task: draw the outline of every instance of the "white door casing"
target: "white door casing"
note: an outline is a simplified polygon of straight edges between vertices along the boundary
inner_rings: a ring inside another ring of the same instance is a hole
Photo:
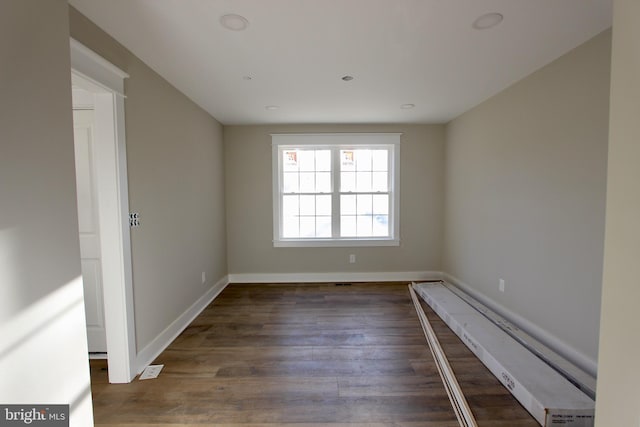
[[[97,179],[100,235],[100,252],[102,264],[104,306],[109,382],[114,383],[129,383],[137,374],[132,272],[130,232],[128,217],[128,182],[127,178],[124,112],[124,80],[130,76],[75,40],[70,39],[71,73],[72,84],[93,94],[95,131],[94,138],[95,171]]]

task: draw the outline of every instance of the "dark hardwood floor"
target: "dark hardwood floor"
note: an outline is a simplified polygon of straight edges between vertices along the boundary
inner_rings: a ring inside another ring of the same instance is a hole
[[[399,284],[354,284],[348,287],[328,284],[276,285],[230,285],[153,363],[166,365],[158,378],[118,385],[108,384],[105,361],[91,360],[92,391],[96,426],[133,427],[207,425],[226,426],[357,426],[458,427],[457,422],[429,351],[406,285]],[[423,304],[480,426],[531,427],[538,425],[535,421],[433,312]]]

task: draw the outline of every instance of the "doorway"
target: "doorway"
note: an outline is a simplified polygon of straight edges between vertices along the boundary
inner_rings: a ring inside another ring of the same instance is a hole
[[[71,38],[71,74],[72,86],[87,93],[93,107],[93,148],[97,213],[96,224],[100,237],[96,246],[100,255],[104,324],[110,383],[129,383],[137,373],[130,237],[128,214],[128,190],[124,118],[124,80],[128,75],[77,41]]]

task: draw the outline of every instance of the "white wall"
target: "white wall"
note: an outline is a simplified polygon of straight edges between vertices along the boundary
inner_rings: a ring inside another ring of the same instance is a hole
[[[141,214],[141,226],[131,230],[134,299],[137,351],[162,344],[154,340],[165,340],[162,334],[168,328],[200,298],[227,275],[226,242],[224,198],[224,158],[221,125],[121,45],[70,6],[70,30],[73,37],[130,75],[125,81],[125,112],[130,211]],[[203,285],[201,279],[202,271],[208,280]]]
[[[71,404],[71,427],[85,427],[93,424],[81,276],[76,201],[73,134],[71,104],[68,8],[66,0],[3,0],[0,5],[0,135],[0,401],[4,404]]]
[[[447,127],[446,156],[444,270],[502,308],[515,312],[552,342],[561,343],[560,350],[591,371],[595,371],[597,356],[603,246],[608,124],[608,112],[611,32],[606,31],[452,121]],[[498,281],[505,279],[505,293],[498,292]]]
[[[298,125],[294,126],[226,126],[224,132],[226,167],[226,194],[229,270],[231,274],[298,273],[350,273],[439,271],[441,267],[444,131],[443,125]],[[400,247],[350,248],[273,248],[271,133],[306,133],[337,132],[401,132],[400,159],[400,231],[401,243]],[[356,264],[349,264],[349,254],[356,254]]]
[[[605,248],[600,339],[600,358],[596,410],[596,425],[600,427],[619,426],[629,426],[636,427],[640,425],[640,372],[638,362],[640,352],[639,331],[640,318],[638,305],[640,301],[640,90],[640,3],[636,0],[615,0],[612,61],[610,127]]]

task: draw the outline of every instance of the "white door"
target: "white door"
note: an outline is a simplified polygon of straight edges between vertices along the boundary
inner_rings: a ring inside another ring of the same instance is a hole
[[[107,353],[104,316],[103,291],[101,263],[97,196],[95,175],[94,123],[94,110],[74,110],[74,134],[79,227],[82,272],[84,285],[84,292],[89,353]]]

